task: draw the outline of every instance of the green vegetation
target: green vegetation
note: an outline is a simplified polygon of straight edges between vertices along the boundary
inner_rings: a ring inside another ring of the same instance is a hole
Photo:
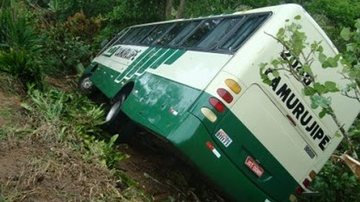
[[[1,91],[14,95],[17,100],[25,100],[17,112],[5,109],[0,109],[0,117],[9,117],[8,122],[14,122],[0,129],[0,141],[8,141],[14,139],[28,143],[49,142],[47,149],[55,148],[45,159],[50,161],[54,159],[65,162],[64,156],[53,157],[62,152],[81,162],[88,163],[105,178],[111,178],[104,187],[110,189],[95,189],[93,198],[84,195],[78,199],[105,200],[129,200],[133,197],[137,200],[148,200],[141,191],[133,191],[134,183],[120,172],[112,173],[108,171],[119,161],[127,157],[116,150],[116,135],[108,139],[100,139],[103,132],[100,127],[103,120],[103,110],[74,90],[64,91],[68,88],[55,89],[49,81],[50,77],[64,78],[68,77],[75,78],[79,71],[89,64],[91,58],[101,48],[100,44],[125,27],[134,24],[184,17],[192,17],[234,12],[241,10],[283,3],[279,0],[269,0],[265,1],[245,0],[240,2],[236,0],[200,0],[196,1],[174,0],[138,0],[128,1],[88,0],[84,1],[70,0],[0,0],[0,63]],[[360,26],[359,15],[360,2],[352,0],[295,0],[285,2],[302,4],[329,35],[341,52],[341,56],[330,58],[323,54],[318,42],[305,44],[306,38],[296,24],[290,24],[276,36],[283,44],[293,48],[293,52],[300,55],[305,46],[310,46],[314,57],[321,58],[325,68],[334,68],[340,62],[346,66],[342,73],[349,83],[346,88],[340,89],[331,81],[319,83],[306,89],[305,94],[311,96],[315,107],[322,107],[322,116],[332,115],[331,104],[327,98],[327,93],[341,91],[344,95],[359,100],[360,90],[360,69],[359,65],[360,45]],[[360,182],[344,164],[336,159],[331,159],[311,187],[320,192],[320,196],[316,197],[314,201],[354,201],[359,198]],[[349,150],[358,155],[360,150],[360,122],[358,119],[347,134],[347,138],[337,152],[339,154]],[[21,185],[17,185],[18,192],[11,195],[10,184],[0,186],[0,201],[21,199],[19,194],[26,194],[21,191]],[[44,161],[34,160],[29,165],[40,170],[45,167],[60,168],[58,163],[48,164]],[[116,181],[113,177],[127,184],[132,189],[126,189],[122,195],[116,190],[115,185],[108,182]],[[304,71],[311,74],[310,61],[306,61]],[[289,30],[292,30],[293,38],[285,38]],[[16,121],[20,115],[28,119],[22,122]],[[273,62],[274,67],[284,63],[280,61]],[[30,172],[29,177],[39,176]],[[63,152],[59,147],[65,147]],[[91,171],[84,169],[85,173]]]
[[[350,28],[344,28],[340,34],[340,40],[345,40],[345,45],[346,49],[342,52],[332,57],[326,55],[320,41],[309,42],[306,35],[302,30],[301,24],[296,21],[301,20],[299,15],[293,19],[290,19],[284,28],[279,29],[276,36],[271,36],[276,40],[293,56],[302,62],[302,67],[299,71],[295,71],[290,62],[280,56],[266,63],[260,64],[260,73],[264,83],[271,85],[274,78],[279,78],[279,71],[285,71],[291,74],[300,83],[304,86],[304,95],[309,96],[311,101],[311,107],[314,109],[320,108],[319,117],[330,116],[334,121],[345,139],[335,153],[337,155],[344,153],[348,153],[357,159],[360,152],[358,134],[359,124],[357,120],[350,132],[346,131],[340,123],[332,107],[332,102],[328,94],[341,91],[343,95],[356,100],[360,102],[360,84],[359,80],[360,72],[358,61],[359,49],[359,37],[360,25],[358,20],[355,25],[356,29],[352,32]],[[349,201],[353,201],[360,197],[360,193],[354,190],[360,189],[360,183],[357,178],[343,162],[341,162],[339,157],[335,155],[326,165],[313,184],[313,188],[320,192],[320,196],[315,200],[320,201],[336,201],[340,200]],[[345,69],[340,70],[344,78],[348,81],[346,86],[341,89],[334,81],[326,81],[322,83],[318,81],[315,74],[313,73],[312,64],[315,58],[320,61],[322,68],[326,69],[331,68],[337,68],[341,62]]]

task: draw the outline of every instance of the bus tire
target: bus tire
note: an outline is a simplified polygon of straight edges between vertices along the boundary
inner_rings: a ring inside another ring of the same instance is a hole
[[[125,101],[128,95],[124,93],[120,93],[111,103],[112,103],[106,115],[105,122],[105,129],[112,134],[119,134],[118,142],[127,142],[135,131],[136,125],[121,111],[121,107]]]
[[[121,113],[121,107],[125,101],[127,97],[126,94],[121,93],[121,94],[114,99],[111,103],[111,106],[106,115],[105,121],[106,123],[110,123],[117,119]]]

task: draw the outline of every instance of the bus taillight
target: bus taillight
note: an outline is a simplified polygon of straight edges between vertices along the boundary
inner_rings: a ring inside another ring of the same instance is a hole
[[[295,189],[295,193],[298,195],[301,195],[304,191],[304,189],[300,186],[299,186]]]
[[[225,83],[235,94],[239,94],[241,90],[241,87],[240,86],[235,80],[231,79],[227,79],[226,78]]]
[[[307,187],[308,189],[308,187],[310,184],[310,180],[306,179],[303,181],[303,184],[306,189]]]
[[[310,179],[313,180],[314,180],[316,176],[316,173],[313,169],[309,174]]]
[[[210,97],[209,99],[209,103],[216,109],[216,111],[220,112],[224,112],[225,108],[224,104],[219,100],[218,99],[214,97]]]
[[[221,88],[217,89],[217,91],[218,95],[228,103],[231,103],[233,99],[233,96],[226,90],[222,88]]]
[[[301,195],[304,191],[304,190],[305,189],[300,186],[298,186],[295,190],[295,191],[297,195]],[[308,188],[310,184],[311,181],[309,179],[305,178],[305,179],[302,183],[305,188]]]

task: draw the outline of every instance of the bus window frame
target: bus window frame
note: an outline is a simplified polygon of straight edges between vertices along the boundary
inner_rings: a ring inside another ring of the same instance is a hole
[[[127,32],[123,34],[120,38],[113,43],[117,45],[123,44],[124,45],[131,45],[149,47],[172,48],[188,50],[193,51],[197,51],[213,53],[234,54],[238,50],[251,38],[253,34],[257,32],[260,27],[272,16],[273,12],[267,11],[268,12],[251,13],[247,14],[231,15],[219,16],[203,18],[188,19],[179,21],[167,22],[163,22],[155,24],[139,25],[131,26],[127,28]],[[224,20],[230,18],[237,18],[235,17],[244,18],[238,22],[234,28],[229,31],[229,33],[225,35],[223,39],[218,42],[213,48],[202,48],[196,46],[200,43]],[[221,48],[229,39],[232,35],[238,31],[238,29],[250,18],[257,17],[259,16],[263,16],[265,17],[247,37],[235,49],[229,50],[225,48]],[[165,45],[159,45],[155,42],[159,39],[163,38],[167,34],[179,23],[183,22],[187,22],[191,23],[191,21],[200,21],[200,23],[193,28],[193,30],[186,34],[182,40],[175,45],[170,44],[176,37],[170,41]],[[204,36],[201,41],[198,42],[197,45],[191,47],[183,46],[183,43],[204,23],[209,20],[214,20],[219,18],[222,18],[218,25],[211,31]],[[140,40],[138,40],[134,43],[130,43],[122,41],[118,44],[118,42],[126,33],[132,29],[149,27],[153,27],[147,31]],[[142,41],[149,36],[153,30],[154,30],[160,25],[170,23],[174,24],[162,35],[149,44],[143,44]]]

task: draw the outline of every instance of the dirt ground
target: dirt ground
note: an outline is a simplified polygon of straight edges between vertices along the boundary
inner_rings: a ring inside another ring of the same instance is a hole
[[[13,133],[11,130],[5,130],[9,124],[17,126],[14,130],[21,130],[27,122],[21,121],[27,118],[22,115],[19,97],[5,93],[0,90],[0,202],[5,198],[9,201],[134,201],[225,201],[215,191],[211,189],[186,165],[163,150],[144,144],[122,144],[117,147],[122,152],[128,154],[128,158],[122,161],[116,166],[117,174],[96,163],[85,161],[80,155],[70,148],[58,143],[48,143],[40,136],[28,136],[31,138],[15,138],[10,134],[3,138],[2,133]],[[143,190],[143,194],[134,193],[133,187]]]
[[[154,147],[154,145],[148,145],[144,143],[135,142],[130,142],[130,145],[121,145],[120,150],[126,153],[131,157],[120,162],[118,168],[137,182],[146,193],[148,193],[153,201],[215,201],[223,202],[224,200],[216,191],[209,187],[207,183],[201,178],[199,178],[199,174],[188,165],[172,155],[167,151],[162,148]]]
[[[7,201],[91,201],[99,199],[105,199],[108,197],[122,201],[121,190],[116,188],[116,180],[108,169],[93,162],[85,162],[79,154],[70,148],[56,142],[47,142],[40,136],[24,135],[23,138],[15,137],[15,133],[18,135],[22,133],[28,133],[31,131],[26,131],[26,121],[22,120],[27,118],[21,111],[20,100],[17,96],[9,95],[0,91],[0,201],[6,200]]]

